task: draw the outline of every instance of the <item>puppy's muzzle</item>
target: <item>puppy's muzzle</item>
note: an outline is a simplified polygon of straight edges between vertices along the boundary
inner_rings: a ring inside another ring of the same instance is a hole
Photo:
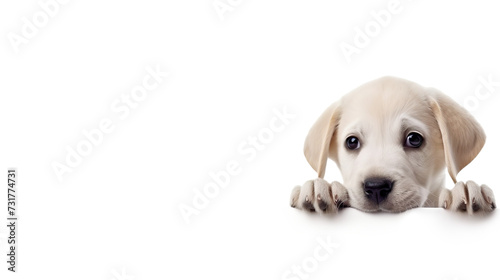
[[[391,191],[394,182],[386,178],[369,178],[364,181],[363,186],[366,197],[370,200],[378,204],[386,199]]]

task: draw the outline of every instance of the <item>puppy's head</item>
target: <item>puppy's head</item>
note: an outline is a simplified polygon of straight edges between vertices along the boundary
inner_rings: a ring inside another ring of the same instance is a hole
[[[361,86],[348,94],[332,105],[323,113],[310,130],[305,142],[304,150],[306,158],[321,178],[324,176],[327,158],[334,160],[342,173],[344,184],[348,191],[351,206],[364,211],[379,211],[400,212],[412,208],[422,206],[426,201],[430,192],[442,183],[443,168],[447,166],[451,178],[456,182],[456,174],[478,154],[485,142],[485,136],[483,130],[470,114],[455,102],[435,89],[425,88],[408,81],[391,77],[384,77]]]

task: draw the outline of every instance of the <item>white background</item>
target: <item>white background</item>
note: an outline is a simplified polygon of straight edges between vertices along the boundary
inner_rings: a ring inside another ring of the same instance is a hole
[[[500,276],[498,262],[500,224],[498,212],[486,217],[466,217],[440,209],[415,209],[402,214],[366,214],[350,208],[333,217],[307,214],[288,207],[291,188],[316,176],[301,153],[306,133],[321,112],[340,96],[367,81],[386,75],[398,76],[440,89],[461,104],[481,85],[479,76],[500,81],[500,49],[498,8],[493,1],[400,1],[400,10],[348,63],[339,46],[342,41],[352,45],[357,28],[364,29],[374,17],[369,13],[387,9],[388,1],[270,1],[232,0],[233,9],[219,16],[211,1],[72,1],[64,4],[33,37],[15,48],[9,38],[15,34],[22,36],[25,16],[30,22],[42,9],[38,1],[2,1],[0,5],[0,119],[1,125],[0,172],[6,174],[9,167],[18,167],[18,273],[7,272],[7,263],[0,265],[1,279],[157,279],[281,279],[292,266],[311,261],[320,238],[335,240],[339,247],[307,275],[308,279],[491,279]],[[496,87],[472,112],[489,136],[481,154],[458,176],[460,180],[472,180],[490,185],[499,196],[498,180],[500,87]],[[108,117],[115,128],[60,182],[51,166],[55,161],[64,164],[68,149],[85,140],[82,131],[95,129]],[[191,204],[196,192],[212,181],[209,172],[220,172],[231,161],[237,161],[240,172],[187,224],[178,207]],[[144,69],[157,66],[171,74],[123,119],[110,106],[121,94],[128,95],[149,73]],[[295,117],[251,158],[238,152],[238,147],[267,128],[276,111],[285,109]],[[2,260],[6,259],[8,232],[3,217],[0,235]],[[6,216],[6,182],[0,192],[0,216]],[[327,168],[327,180],[341,180],[333,162]]]

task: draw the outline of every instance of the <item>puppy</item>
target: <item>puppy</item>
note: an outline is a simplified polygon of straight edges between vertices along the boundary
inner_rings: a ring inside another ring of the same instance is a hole
[[[307,160],[319,177],[294,188],[291,195],[291,206],[302,210],[322,212],[335,212],[344,207],[351,207],[368,212],[402,212],[415,207],[442,207],[449,210],[465,212],[472,214],[478,212],[490,212],[496,208],[493,191],[487,185],[479,185],[473,181],[457,182],[456,175],[477,156],[486,141],[483,129],[469,113],[450,98],[433,88],[425,88],[413,82],[393,77],[384,77],[367,83],[352,91],[326,109],[309,131],[305,141],[304,152]],[[344,184],[335,181],[330,184],[323,179],[328,158],[332,159],[341,171]],[[452,190],[445,189],[445,167],[455,184]]]

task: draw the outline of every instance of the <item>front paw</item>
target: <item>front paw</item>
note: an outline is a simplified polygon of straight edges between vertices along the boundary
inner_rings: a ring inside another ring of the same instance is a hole
[[[496,207],[494,195],[492,191],[488,186],[484,185],[479,186],[479,185],[472,181],[467,181],[466,183],[462,182],[458,182],[452,190],[444,189],[441,192],[439,200],[439,205],[444,208],[455,211],[464,212],[471,214],[478,212],[492,212]]]
[[[330,184],[323,179],[318,178],[316,179],[307,181],[301,186],[296,186],[292,191],[290,201],[292,207],[312,212],[325,212],[336,213],[340,208],[349,207],[347,191],[343,185],[335,181]]]

